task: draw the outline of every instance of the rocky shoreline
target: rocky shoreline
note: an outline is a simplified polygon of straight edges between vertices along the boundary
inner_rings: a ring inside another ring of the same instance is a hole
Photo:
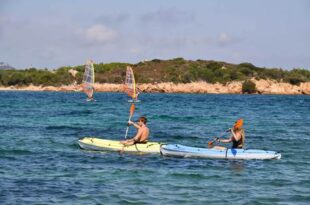
[[[167,83],[155,83],[139,84],[138,87],[142,92],[151,93],[200,93],[223,94],[242,94],[242,81],[237,81],[235,82],[230,82],[225,85],[218,83],[212,84],[205,82],[180,83],[176,84],[171,82]],[[255,80],[251,80],[256,84],[257,94],[279,94],[296,95],[301,94],[310,95],[310,82],[301,83],[300,85],[293,85],[288,83],[278,82],[270,80]],[[55,87],[56,86],[38,86],[31,85],[23,87],[16,86],[4,87],[0,87],[0,91],[18,90],[21,91],[51,91],[74,92],[81,92],[82,90],[79,85],[71,85]],[[98,83],[94,85],[97,92],[123,92],[123,84],[109,84],[111,83],[99,84]]]

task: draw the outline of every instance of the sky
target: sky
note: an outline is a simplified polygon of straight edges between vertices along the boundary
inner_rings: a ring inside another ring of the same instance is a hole
[[[85,64],[87,59],[91,59],[98,63],[123,62],[136,63],[144,60],[159,59],[168,59],[180,57],[190,60],[216,60],[239,64],[243,62],[248,62],[261,67],[273,67],[286,69],[301,68],[310,69],[310,1],[303,0],[193,0],[54,0],[0,0],[0,62],[5,62],[17,68],[25,68],[32,67],[53,69],[62,66],[71,66]]]

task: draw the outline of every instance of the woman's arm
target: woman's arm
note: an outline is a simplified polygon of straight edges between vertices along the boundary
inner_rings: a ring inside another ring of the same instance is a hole
[[[232,134],[230,137],[231,138],[225,139],[219,139],[218,137],[217,141],[220,142],[225,143],[229,143],[233,141],[233,139],[232,139],[235,135],[235,134],[231,128],[230,130]]]
[[[228,138],[230,139],[218,139],[219,142],[226,143],[230,143],[232,141],[232,137]]]
[[[231,139],[233,136],[234,140],[239,141],[241,138],[242,137],[240,132],[239,130],[236,134],[233,130],[231,130],[232,134]],[[232,140],[233,140],[233,139],[232,138]]]
[[[235,140],[239,140],[240,136],[239,138],[234,131],[232,130],[234,129],[230,129],[232,135],[231,136],[229,139],[225,139],[221,140],[219,138],[219,142],[228,143],[233,141],[233,137]]]
[[[233,136],[235,140],[238,140],[238,138],[236,134],[232,129],[231,132],[232,134],[231,139]]]

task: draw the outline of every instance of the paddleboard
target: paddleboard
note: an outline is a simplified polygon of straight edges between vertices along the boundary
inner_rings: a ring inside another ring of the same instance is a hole
[[[100,151],[112,151],[133,152],[154,153],[160,153],[160,148],[161,144],[157,142],[149,142],[141,144],[139,143],[133,145],[127,146],[125,146],[118,141],[116,140],[112,140],[102,139],[90,137],[85,137],[77,141],[79,145],[82,149]]]
[[[163,156],[184,157],[203,158],[226,159],[279,159],[281,158],[281,154],[277,152],[254,149],[230,149],[202,148],[185,146],[177,144],[169,144],[167,145],[162,145],[161,148],[161,153]]]

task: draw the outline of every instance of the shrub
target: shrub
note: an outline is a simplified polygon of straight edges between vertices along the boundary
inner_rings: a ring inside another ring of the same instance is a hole
[[[241,67],[246,67],[251,69],[255,69],[257,67],[252,64],[247,62],[245,62],[238,65]]]
[[[291,76],[289,77],[288,77],[284,80],[287,82],[288,82],[293,85],[300,85],[300,83],[305,82],[302,78],[295,76]]]
[[[242,87],[242,93],[245,93],[252,94],[257,92],[256,88],[256,84],[253,82],[249,80],[247,80],[243,82]]]
[[[210,70],[215,71],[222,68],[222,65],[220,63],[216,62],[210,62],[207,66]]]
[[[270,69],[258,67],[249,63],[243,63],[236,65],[222,62],[201,60],[193,61],[180,58],[174,58],[176,59],[166,60],[154,59],[145,63],[139,63],[134,65],[126,63],[117,62],[105,64],[102,63],[94,64],[95,70],[95,81],[101,83],[123,83],[125,79],[127,65],[132,65],[134,70],[135,76],[137,83],[166,82],[171,81],[177,83],[181,82],[186,83],[198,81],[205,81],[210,83],[214,83],[218,82],[224,84],[233,81],[244,81],[252,78],[259,79],[268,79],[287,82],[298,86],[301,82],[310,82],[310,71],[302,68],[297,68],[290,71],[276,68]],[[38,85],[55,85],[72,84],[75,80],[80,84],[82,81],[82,77],[85,69],[85,65],[78,65],[73,67],[69,66],[64,66],[52,71],[42,69],[30,68],[23,70],[0,70],[0,84],[4,86],[15,85],[27,85],[31,84]],[[255,85],[249,85],[254,82],[246,81],[243,87],[245,93],[251,93],[256,92]],[[68,71],[72,68],[78,71],[75,79]]]
[[[283,80],[293,85],[300,85],[300,83],[309,81],[310,79],[310,72],[306,70],[300,69],[294,69],[291,71],[286,73],[286,75]]]
[[[151,62],[158,63],[162,62],[161,61],[160,59],[154,59],[152,60],[151,61]]]

